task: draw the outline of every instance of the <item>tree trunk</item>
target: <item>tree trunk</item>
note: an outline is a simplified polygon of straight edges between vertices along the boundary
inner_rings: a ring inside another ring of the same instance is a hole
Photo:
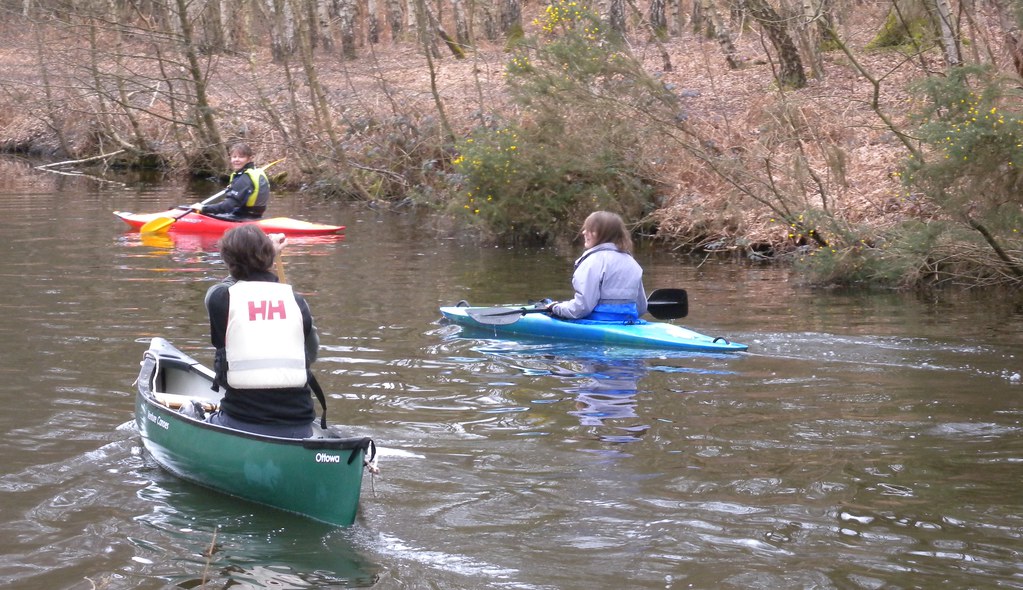
[[[406,8],[405,12],[406,24],[406,30],[411,31],[418,31],[417,17],[417,13],[419,9],[419,4],[418,0],[403,0]],[[420,31],[416,34],[422,34]]]
[[[1023,78],[1023,35],[1015,8],[1017,4],[1011,0],[990,0],[996,9],[998,20],[1001,27],[1006,48],[1013,62],[1014,69],[1018,77]]]
[[[199,45],[206,53],[221,53],[226,49],[219,2],[215,0],[207,0],[190,6],[196,11],[196,21],[201,25],[201,41]]]
[[[668,32],[670,36],[675,37],[681,34],[685,23],[684,13],[682,9],[682,0],[669,0],[669,11]]]
[[[691,29],[694,34],[699,35],[706,29],[707,25],[703,2],[700,0],[693,0],[691,19]]]
[[[738,51],[734,44],[732,35],[724,20],[719,8],[714,0],[701,0],[701,12],[709,28],[713,35],[717,40],[725,56],[726,62],[730,69],[738,69],[741,65],[741,61],[738,56]]]
[[[779,68],[774,74],[780,86],[796,89],[806,87],[806,78],[797,48],[786,28],[783,19],[767,4],[766,0],[742,0],[743,5],[751,17],[758,22],[771,41],[778,54]]]
[[[868,45],[869,48],[892,47],[897,47],[905,45],[919,46],[920,40],[934,37],[935,30],[924,0],[893,0],[891,8],[880,31]]]
[[[367,0],[366,29],[368,42],[372,44],[376,44],[380,42],[380,27],[378,15],[379,8],[376,0]]]
[[[245,10],[241,3],[233,0],[219,0],[219,14],[224,45],[232,50],[243,51],[249,49],[249,36],[244,32],[248,30],[248,16],[249,12]]]
[[[962,64],[961,50],[958,36],[956,32],[958,28],[953,18],[948,0],[933,0],[934,4],[935,12],[934,16],[937,22],[942,46],[944,50],[947,65],[953,67],[958,66]]]
[[[658,39],[663,41],[667,38],[669,33],[667,16],[666,11],[665,0],[651,0],[648,18],[653,35]]]
[[[458,44],[463,47],[469,46],[471,43],[469,29],[469,25],[464,0],[452,0],[453,17],[455,25],[455,39]]]
[[[421,32],[424,46],[424,52],[427,62],[430,78],[431,91],[442,129],[445,135],[445,140],[451,144],[455,144],[455,137],[445,112],[444,104],[439,92],[436,82],[436,69],[433,61],[434,57],[435,45],[433,41],[433,34],[435,18],[429,11],[425,0],[413,0],[415,4],[415,10],[418,28]]]
[[[521,5],[519,0],[500,0],[500,15],[501,31],[513,39],[517,39],[522,37],[524,33],[522,22]]]
[[[332,151],[340,169],[347,172],[351,170],[351,166],[342,143],[334,126],[334,117],[322,85],[319,80],[314,61],[312,46],[308,37],[305,33],[305,27],[299,26],[298,31],[297,43],[303,64],[303,69],[310,94],[310,98],[319,131],[326,133]],[[349,174],[348,181],[351,186],[353,194],[358,198],[366,200],[372,198],[362,186],[357,176]],[[292,0],[293,3],[300,0]]]
[[[332,4],[332,0],[308,0],[314,7],[316,30],[316,36],[317,44],[326,51],[332,51],[334,47],[334,30]]]
[[[285,56],[294,54],[296,33],[295,22],[295,16],[290,3],[283,0],[266,0],[266,6],[269,13],[271,54],[276,62],[281,62]]]
[[[822,24],[828,27],[832,26],[827,15],[825,0],[802,0],[801,10],[802,14],[796,37],[800,46],[810,65],[812,76],[819,80],[823,79],[825,74],[822,53],[822,38],[819,33],[827,28],[822,29]]]
[[[401,0],[384,0],[385,4],[385,11],[388,27],[391,37],[392,44],[400,40],[404,30],[402,16],[402,6],[403,4]]]
[[[187,0],[176,0],[177,13],[184,53],[187,61],[187,69],[195,94],[195,103],[193,107],[198,131],[204,152],[200,157],[199,169],[205,164],[217,172],[227,168],[226,155],[221,137],[207,93],[207,79],[199,61],[198,53],[195,46],[191,22],[188,16]]]
[[[608,7],[608,11],[606,15],[607,22],[609,27],[612,32],[616,33],[620,38],[625,38],[627,25],[626,21],[625,4],[624,0],[611,0]]]
[[[494,0],[475,0],[481,14],[480,17],[485,39],[492,41],[496,40],[500,35],[497,23],[497,18],[495,15],[499,12],[498,8],[494,5]]]
[[[673,70],[670,55],[661,39],[665,33],[665,29],[661,29],[660,33],[655,29],[651,23],[643,18],[641,13],[634,0],[627,0],[629,5],[636,17],[650,30],[652,40],[659,50],[662,60],[662,71],[669,72]]]
[[[358,8],[356,0],[339,0],[338,7],[339,26],[341,41],[341,53],[343,57],[348,60],[352,60],[356,58],[357,50],[357,37],[355,27],[357,20],[357,14]]]

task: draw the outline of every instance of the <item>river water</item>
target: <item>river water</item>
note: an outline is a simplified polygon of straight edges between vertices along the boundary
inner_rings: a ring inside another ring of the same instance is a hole
[[[202,240],[143,240],[110,214],[113,210],[152,211],[202,198],[161,187],[125,187],[36,174],[1,184],[0,331],[0,584],[16,588],[315,588],[739,589],[758,588],[1023,588],[1023,310],[1005,302],[965,294],[928,299],[910,295],[826,293],[801,287],[784,269],[695,260],[641,247],[647,288],[682,287],[689,291],[691,329],[749,344],[750,353],[730,355],[675,354],[497,340],[442,324],[437,307],[454,303],[495,304],[568,297],[572,252],[488,248],[434,236],[429,219],[327,203],[297,195],[277,195],[272,213],[348,225],[344,240],[291,241],[285,258],[288,280],[309,299],[323,340],[317,375],[330,397],[330,419],[379,444],[381,475],[365,479],[359,518],[352,528],[339,530],[219,495],[171,477],[146,456],[133,425],[133,382],[149,338],[160,335],[205,363],[212,361],[201,297],[225,272],[213,244]]]

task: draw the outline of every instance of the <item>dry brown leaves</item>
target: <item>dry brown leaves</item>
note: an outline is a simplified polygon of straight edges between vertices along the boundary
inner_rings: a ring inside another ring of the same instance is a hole
[[[770,43],[748,29],[735,42],[746,67],[729,69],[716,42],[686,31],[665,44],[673,70],[664,73],[659,47],[643,40],[634,41],[633,50],[650,71],[681,94],[688,122],[718,149],[746,154],[753,163],[772,157],[791,164],[796,158],[794,145],[800,145],[808,165],[820,177],[783,188],[796,191],[792,207],[825,207],[849,223],[889,224],[907,212],[901,188],[892,174],[906,154],[905,148],[871,108],[874,89],[840,51],[824,55],[824,78],[811,80],[806,89],[779,93],[772,75]],[[362,46],[359,59],[346,61],[325,53],[318,56],[317,70],[337,121],[348,129],[349,141],[358,141],[360,130],[354,123],[407,118],[414,126],[437,117],[433,83],[455,134],[466,134],[490,112],[511,119],[522,115],[508,101],[503,74],[509,55],[500,44],[482,43],[462,61],[445,54],[434,60],[436,75],[432,77],[420,48],[407,42]],[[714,242],[787,244],[790,230],[771,209],[744,195],[688,150],[665,144],[656,169],[663,192],[660,210],[654,215],[662,237],[702,245]],[[227,135],[244,133],[264,147],[264,160],[286,155],[274,150],[287,142],[259,106],[258,96],[286,106],[290,98],[282,68],[263,50],[244,57],[218,56],[210,62],[212,99]],[[33,67],[32,39],[9,30],[9,42],[0,51],[0,64],[7,66],[6,94],[0,95],[0,134],[8,148],[46,141],[49,120],[39,108],[18,108],[42,88],[39,70]],[[862,66],[882,81],[876,105],[897,124],[903,124],[909,105],[908,83],[922,75],[928,59],[936,65],[937,56],[909,59],[895,52],[868,52],[863,49],[881,21],[882,7],[867,15],[868,7],[857,17],[858,26],[845,26],[842,32]],[[796,123],[799,142],[767,136],[778,133],[780,112]],[[793,172],[784,168],[751,170],[762,186]],[[299,183],[304,173],[291,159],[280,168]],[[168,135],[157,121],[147,127],[157,138]],[[309,89],[299,84],[293,91],[307,104]]]

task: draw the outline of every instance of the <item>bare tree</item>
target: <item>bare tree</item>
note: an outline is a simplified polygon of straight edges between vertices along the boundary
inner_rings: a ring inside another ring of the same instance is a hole
[[[742,65],[738,55],[738,51],[733,42],[733,36],[725,23],[719,7],[715,0],[699,0],[698,2],[694,1],[694,5],[700,4],[699,20],[694,16],[694,25],[698,20],[705,26],[708,34],[716,38],[725,56],[726,62],[730,69],[737,69]]]
[[[275,61],[281,61],[285,56],[293,54],[296,48],[296,35],[295,14],[291,3],[286,0],[265,0],[264,8],[268,16],[271,53]]]
[[[384,0],[385,4],[385,13],[388,26],[391,37],[392,43],[397,42],[401,37],[404,30],[402,16],[403,12],[402,7],[404,3],[400,0]]]
[[[186,0],[175,0],[176,13],[181,34],[180,38],[183,52],[187,61],[187,69],[195,95],[193,110],[201,143],[200,162],[207,163],[214,170],[226,169],[226,156],[221,137],[207,93],[207,78],[199,60],[199,54],[193,38],[193,31]]]
[[[654,37],[660,40],[667,38],[669,31],[666,10],[665,0],[651,0],[647,18]]]
[[[960,66],[962,62],[960,43],[956,32],[958,28],[953,19],[951,8],[948,0],[933,0],[934,12],[934,18],[937,22],[940,33],[940,38],[946,59],[946,63],[950,66]]]
[[[338,0],[337,7],[338,13],[339,27],[341,39],[341,54],[344,59],[355,59],[357,55],[357,40],[356,27],[358,15],[358,5],[356,0]]]
[[[380,27],[378,15],[379,6],[376,0],[367,0],[366,25],[367,39],[372,45],[380,42]]]
[[[1015,72],[1019,77],[1023,78],[1023,36],[1018,15],[1017,3],[1010,0],[991,0],[992,4],[996,8],[997,19],[1000,25],[1006,48],[1012,60]]]
[[[521,6],[521,0],[499,0],[500,4],[500,12],[501,30],[506,34],[515,37],[521,37],[523,33]]]
[[[464,0],[452,0],[452,5],[453,17],[455,25],[455,40],[463,47],[471,45],[472,41],[470,37],[470,21],[465,4]]]
[[[741,0],[741,4],[747,12],[761,27],[765,32],[776,50],[779,64],[775,76],[781,86],[792,88],[803,88],[806,84],[806,77],[796,45],[788,31],[785,22],[765,0]]]

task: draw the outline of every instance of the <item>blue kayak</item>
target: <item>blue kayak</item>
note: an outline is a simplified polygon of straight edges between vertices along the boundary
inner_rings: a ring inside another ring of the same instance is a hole
[[[514,321],[496,323],[489,321],[480,322],[472,316],[484,318],[483,313],[496,309],[515,309],[460,306],[446,306],[440,308],[443,317],[455,324],[497,337],[506,336],[523,336],[553,340],[649,348],[662,348],[703,352],[739,352],[748,350],[748,345],[728,341],[724,338],[705,335],[674,324],[641,320],[634,323],[582,320],[567,320],[555,318],[548,314],[530,312],[515,314]]]

